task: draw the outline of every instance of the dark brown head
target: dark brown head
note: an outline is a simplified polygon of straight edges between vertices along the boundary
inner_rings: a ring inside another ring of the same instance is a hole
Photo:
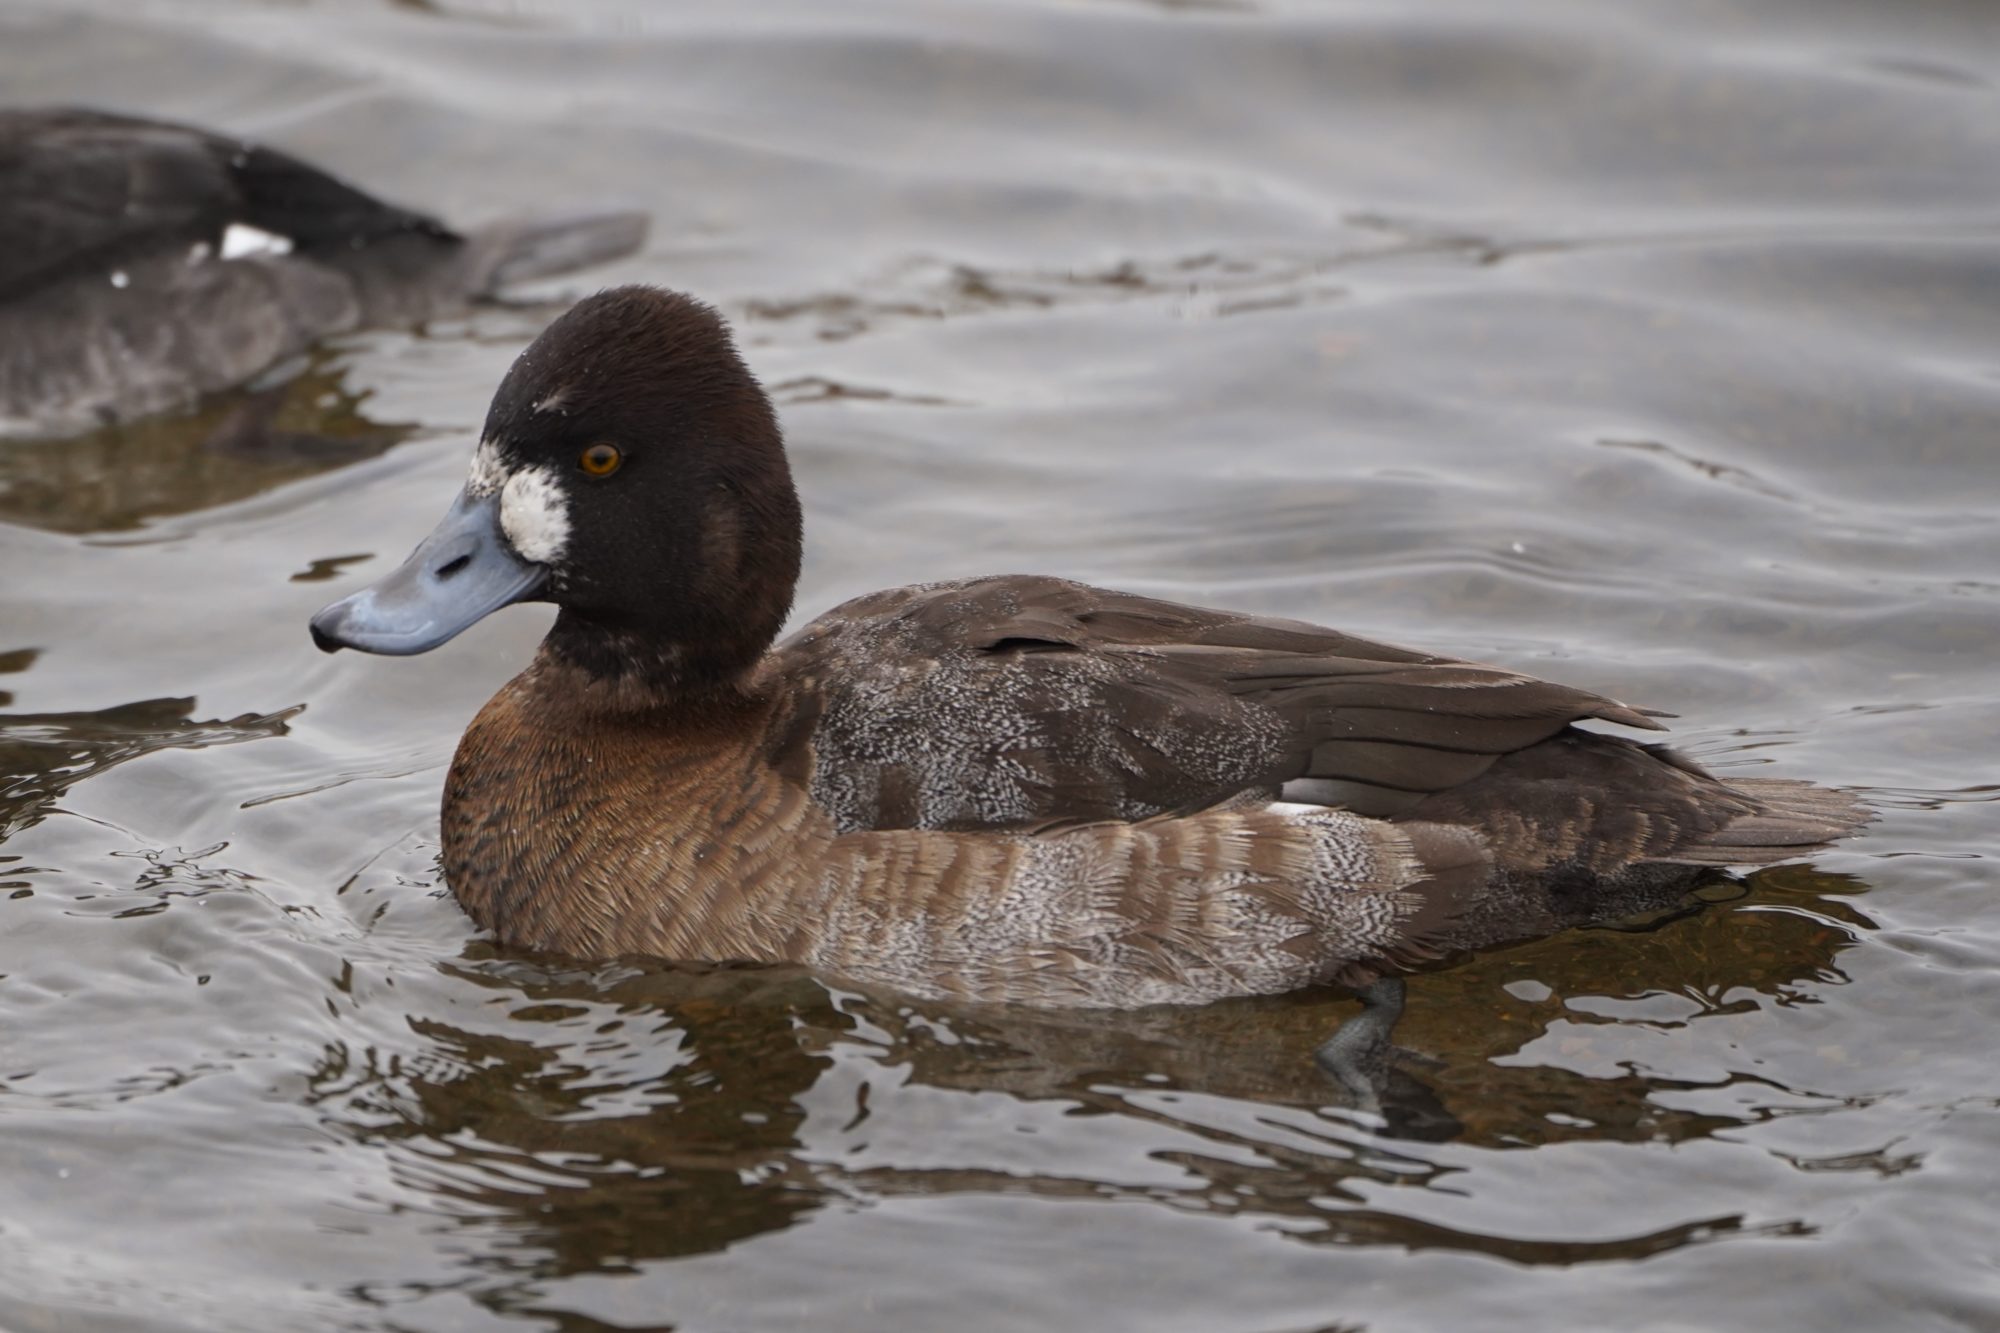
[[[549,600],[562,608],[548,648],[598,679],[632,678],[678,692],[727,685],[757,661],[787,616],[800,560],[800,512],[773,411],[715,310],[681,294],[636,285],[599,293],[559,317],[519,356],[495,395],[465,490],[433,536],[394,575],[316,615],[313,628],[320,645],[396,653],[426,651],[511,600]]]

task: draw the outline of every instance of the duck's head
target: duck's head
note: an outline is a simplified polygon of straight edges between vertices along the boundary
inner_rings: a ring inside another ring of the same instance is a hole
[[[548,650],[599,678],[635,677],[669,689],[727,684],[755,662],[783,625],[799,569],[800,511],[769,400],[734,349],[727,327],[716,311],[682,294],[630,286],[587,298],[551,324],[517,359],[495,395],[465,487],[436,529],[395,572],[315,614],[311,628],[318,646],[399,655],[428,652],[501,607],[524,600],[551,601],[561,608]]]

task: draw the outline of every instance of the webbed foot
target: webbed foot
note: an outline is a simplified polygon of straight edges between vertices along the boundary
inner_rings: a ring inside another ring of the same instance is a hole
[[[1352,1097],[1358,1110],[1379,1111],[1381,1090],[1388,1072],[1393,1046],[1389,1038],[1404,1009],[1405,985],[1400,976],[1380,978],[1355,992],[1364,1007],[1359,1014],[1347,1020],[1315,1050],[1315,1062]]]

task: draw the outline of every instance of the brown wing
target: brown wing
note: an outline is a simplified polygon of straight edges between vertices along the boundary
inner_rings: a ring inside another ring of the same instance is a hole
[[[1498,668],[1394,648],[1303,623],[1191,607],[1044,577],[1006,576],[874,593],[826,613],[778,649],[777,665],[807,705],[797,730],[811,735],[813,793],[844,828],[1019,828],[1055,821],[1131,818],[1213,806],[1247,794],[1266,800],[1291,783],[1294,797],[1390,817],[1481,776],[1500,758],[1549,739],[1584,717],[1658,730],[1650,715],[1586,692]]]

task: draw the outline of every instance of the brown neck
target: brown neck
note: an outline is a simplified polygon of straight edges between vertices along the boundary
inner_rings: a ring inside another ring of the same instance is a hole
[[[562,679],[581,701],[616,711],[643,710],[674,705],[699,706],[740,696],[770,641],[753,642],[734,635],[720,642],[703,636],[674,634],[649,625],[607,625],[566,610],[561,613],[538,653],[537,664],[551,680]]]
[[[746,661],[738,654],[703,653],[680,643],[649,641],[624,631],[565,626],[566,612],[544,641],[532,665],[516,680],[553,706],[591,718],[626,719],[645,714],[649,725],[730,728],[746,715],[758,715],[770,700],[761,672],[762,646]]]

